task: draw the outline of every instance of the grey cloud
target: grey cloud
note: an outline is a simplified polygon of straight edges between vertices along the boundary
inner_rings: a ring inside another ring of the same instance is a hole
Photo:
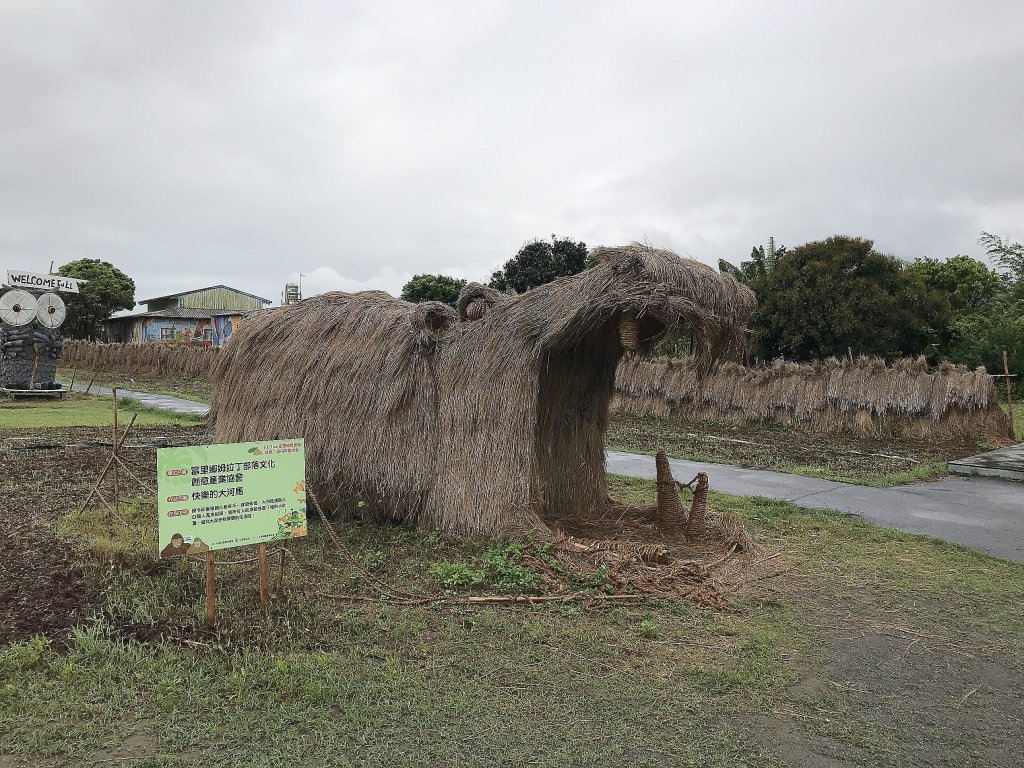
[[[714,264],[718,258],[741,259],[769,235],[790,245],[840,232],[873,237],[880,248],[905,258],[974,253],[980,228],[1024,239],[1021,143],[1024,106],[1015,96],[1023,61],[1024,8],[1018,3],[699,4],[659,3],[177,3],[171,4],[22,2],[0,6],[0,266],[38,269],[81,256],[109,258],[136,278],[140,297],[220,281],[275,298],[287,277],[316,271],[324,288],[386,287],[397,292],[405,275],[447,269],[478,280],[530,238],[555,233],[608,244],[644,238]]]

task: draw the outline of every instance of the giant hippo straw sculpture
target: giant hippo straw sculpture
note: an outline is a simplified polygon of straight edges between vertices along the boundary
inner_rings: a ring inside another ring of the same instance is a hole
[[[465,536],[518,536],[549,532],[548,523],[601,513],[609,504],[604,466],[604,438],[617,365],[627,351],[644,352],[672,333],[693,336],[703,368],[742,343],[755,302],[752,291],[705,265],[644,245],[598,249],[598,266],[519,295],[507,296],[473,283],[463,291],[458,312],[438,302],[413,305],[381,292],[323,294],[252,318],[233,335],[214,367],[211,417],[218,442],[304,437],[307,451],[307,483],[327,505],[372,519],[404,521]]]

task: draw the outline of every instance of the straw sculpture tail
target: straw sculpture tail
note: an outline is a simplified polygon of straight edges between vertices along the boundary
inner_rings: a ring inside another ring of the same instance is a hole
[[[326,504],[370,519],[407,521],[461,535],[521,536],[530,531],[550,536],[549,522],[570,517],[587,517],[607,507],[603,441],[617,366],[626,351],[621,329],[634,323],[637,352],[646,353],[662,340],[676,334],[693,335],[702,372],[728,350],[741,348],[754,302],[752,291],[705,265],[642,245],[596,250],[597,266],[513,297],[473,283],[465,287],[456,311],[435,301],[413,306],[381,292],[323,294],[249,319],[228,341],[214,366],[211,418],[218,442],[304,437],[307,451],[307,481]]]

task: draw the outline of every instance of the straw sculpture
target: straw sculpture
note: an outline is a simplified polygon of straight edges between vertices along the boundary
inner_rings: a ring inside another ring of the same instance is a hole
[[[630,356],[619,365],[616,380],[617,395],[611,410],[634,415],[734,423],[778,423],[829,432],[849,431],[865,434],[890,434],[945,439],[956,436],[1011,438],[1008,418],[999,404],[993,380],[984,370],[944,364],[931,374],[924,358],[898,360],[889,367],[880,359],[860,358],[854,361],[833,358],[803,365],[781,361],[755,369],[729,363],[718,366],[710,376],[701,376],[697,365],[667,358],[650,361]]]
[[[407,521],[461,535],[520,536],[529,532],[550,535],[549,522],[598,513],[609,506],[604,465],[604,437],[617,366],[624,353],[619,324],[624,315],[637,318],[642,352],[670,334],[694,335],[700,372],[727,351],[741,347],[754,298],[750,290],[705,265],[642,245],[600,249],[598,266],[516,296],[505,296],[476,285],[467,285],[456,310],[435,302],[413,305],[379,292],[325,294],[253,317],[230,338],[214,365],[211,419],[218,442],[300,437],[306,440],[308,483],[333,506],[371,519]]]

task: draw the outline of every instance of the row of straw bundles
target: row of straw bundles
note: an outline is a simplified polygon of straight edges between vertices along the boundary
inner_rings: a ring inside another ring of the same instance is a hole
[[[127,344],[100,344],[84,341],[70,341],[64,346],[63,365],[77,367],[81,369],[111,369],[125,374],[145,376],[175,375],[185,377],[208,377],[219,352],[218,348],[196,345],[153,342],[141,345]]]
[[[906,358],[889,365],[877,358],[831,359],[802,364],[781,361],[753,369],[735,364],[724,364],[706,377],[700,377],[694,366],[675,359],[643,360],[631,357],[620,364],[617,373],[615,410],[641,415],[672,416],[738,423],[759,422],[792,424],[827,430],[853,430],[862,432],[905,431],[915,434],[939,433],[1009,435],[1008,421],[999,407],[993,380],[984,370],[944,364],[931,373],[924,358]]]

